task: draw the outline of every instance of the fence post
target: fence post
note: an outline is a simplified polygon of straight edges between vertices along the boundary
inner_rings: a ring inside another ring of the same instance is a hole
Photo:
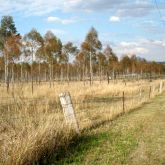
[[[149,94],[149,100],[151,97],[151,87],[150,85]]]
[[[107,79],[109,85],[109,72],[107,72]]]
[[[161,80],[160,84],[159,93],[162,93],[162,88],[163,84]]]
[[[125,112],[125,94],[123,90],[122,103],[123,101],[123,115]]]
[[[152,93],[154,97],[155,95],[155,84],[152,89]]]
[[[78,134],[80,134],[79,126],[76,118],[74,110],[71,99],[70,94],[69,92],[64,92],[66,93],[62,93],[59,95],[61,104],[62,106],[63,112],[65,119],[65,120],[67,123],[68,124],[75,129]]]
[[[142,95],[142,89],[140,87],[140,99]]]

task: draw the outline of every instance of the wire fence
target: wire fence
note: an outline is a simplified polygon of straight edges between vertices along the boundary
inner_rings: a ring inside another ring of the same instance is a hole
[[[165,89],[165,84],[162,80],[159,84],[142,88],[135,92],[130,93],[122,92],[117,94],[115,93],[108,96],[108,94],[105,96],[100,94],[86,95],[81,95],[77,96],[71,95],[72,100],[72,104],[74,108],[75,113],[80,129],[83,130],[113,119],[120,115],[126,113],[135,108],[148,101],[156,95],[162,93]],[[50,98],[42,97],[38,98],[18,97],[0,97],[0,123],[6,122],[11,125],[21,124],[23,123],[25,124],[30,121],[34,123],[34,126],[40,120],[47,120],[47,116],[54,116],[58,123],[64,121],[64,118],[62,108],[60,103],[59,96],[49,97]]]

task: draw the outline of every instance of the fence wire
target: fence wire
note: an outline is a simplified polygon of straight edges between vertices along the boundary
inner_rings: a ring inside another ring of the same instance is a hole
[[[83,95],[76,95],[78,96],[71,95],[72,99],[72,102],[78,122],[80,123],[80,127],[85,128],[87,123],[95,123],[100,122],[106,120],[110,120],[114,117],[121,114],[126,112],[133,108],[134,108],[147,101],[155,95],[160,94],[160,85],[155,85],[157,86],[153,86],[146,88],[142,88],[138,92],[134,92],[128,96],[126,92],[123,99],[123,93],[119,93],[117,96],[115,92],[108,96],[108,94],[105,96],[101,94]],[[58,96],[55,96],[47,98],[43,96],[38,98],[20,97],[0,97],[0,114],[1,112],[0,121],[1,123],[6,120],[19,121],[28,120],[29,117],[35,120],[40,120],[40,112],[44,114],[57,115],[58,117],[59,113],[62,117],[62,108]],[[164,82],[161,89],[164,90]],[[20,115],[24,113],[27,115]],[[27,112],[21,112],[25,110]]]

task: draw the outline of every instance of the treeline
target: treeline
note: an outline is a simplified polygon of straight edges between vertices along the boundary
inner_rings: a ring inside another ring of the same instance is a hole
[[[42,81],[49,81],[51,86],[54,81],[66,81],[69,83],[70,80],[90,81],[90,85],[94,79],[102,80],[106,78],[109,80],[110,78],[114,79],[118,77],[131,75],[144,77],[142,76],[162,75],[165,71],[165,66],[161,64],[154,62],[148,62],[144,59],[137,57],[134,55],[131,56],[125,55],[119,60],[117,56],[113,51],[109,44],[103,50],[103,45],[99,39],[97,31],[93,27],[90,29],[80,47],[77,47],[70,41],[64,44],[51,31],[47,31],[43,37],[36,29],[33,29],[28,33],[22,36],[18,33],[13,20],[12,16],[3,16],[1,20],[0,29],[0,80],[6,83],[7,89],[9,91],[9,84],[17,82],[32,82],[32,93],[33,91],[33,83],[35,80],[38,84]]]

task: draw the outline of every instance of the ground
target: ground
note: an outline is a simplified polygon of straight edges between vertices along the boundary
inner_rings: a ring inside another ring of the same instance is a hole
[[[105,124],[95,129],[85,132],[67,148],[61,150],[58,154],[54,155],[49,164],[54,165],[60,165],[64,164],[69,165],[116,165],[124,164],[131,165],[165,165],[165,93],[151,100],[150,103],[145,104],[128,114],[126,114],[111,122]]]

